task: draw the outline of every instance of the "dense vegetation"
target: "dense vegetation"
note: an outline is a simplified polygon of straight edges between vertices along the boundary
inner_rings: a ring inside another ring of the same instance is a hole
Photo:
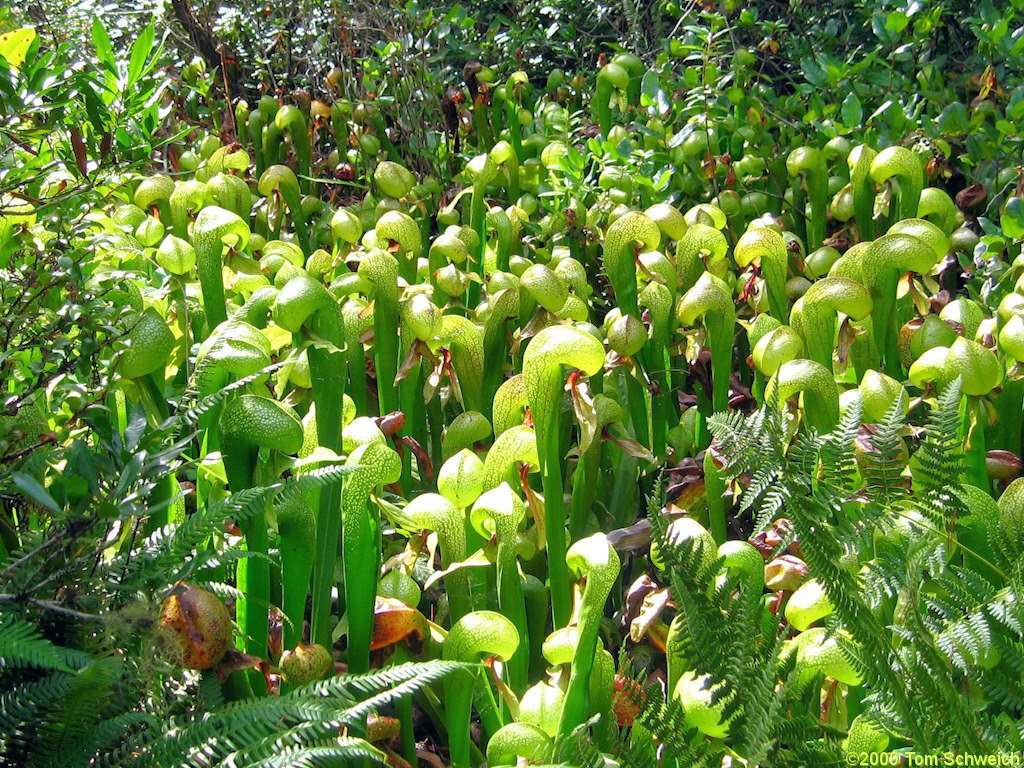
[[[893,2],[583,4],[288,4],[89,6],[48,2],[0,13],[0,766],[344,765],[793,766],[898,764],[909,755],[1003,756],[1024,751],[1024,261],[1024,3]]]

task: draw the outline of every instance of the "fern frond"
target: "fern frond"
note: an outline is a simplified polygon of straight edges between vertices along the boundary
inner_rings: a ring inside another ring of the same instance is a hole
[[[44,764],[65,765],[67,753],[75,752],[90,732],[104,717],[107,702],[112,696],[116,673],[113,665],[104,660],[80,670],[74,679],[74,685],[65,696],[40,719],[37,743],[43,755],[49,756],[47,761],[38,761]]]
[[[327,765],[349,766],[357,759],[371,760],[378,764],[386,764],[386,755],[362,739],[347,737],[336,737],[333,744],[291,747],[258,759],[248,759],[242,764],[252,768],[320,768]]]
[[[1008,571],[1024,562],[1024,515],[1011,513],[1001,514],[990,524],[987,532],[989,542],[995,556],[995,565],[1004,570]]]
[[[210,505],[202,512],[191,515],[179,524],[166,526],[156,531],[139,547],[132,551],[119,554],[113,562],[110,573],[118,576],[118,581],[110,585],[115,589],[131,592],[141,589],[154,588],[176,581],[175,575],[212,536],[221,534],[228,520],[243,522],[262,511],[267,499],[276,491],[278,486],[245,489],[233,494],[227,499]]]
[[[756,436],[752,434],[756,428],[758,421],[752,421],[757,414],[746,417],[739,411],[728,411],[720,413],[716,413],[706,419],[709,430],[723,448],[723,458],[727,466],[744,466],[749,458],[750,446],[752,441],[756,443]]]
[[[998,711],[1006,713],[1012,717],[1020,718],[1024,716],[1024,697],[1020,690],[1020,675],[1010,675],[998,668],[988,671],[978,677],[978,682],[986,697]]]
[[[790,744],[794,741],[790,736],[779,733],[779,724],[789,721],[786,712],[791,706],[790,688],[784,684],[777,692],[780,680],[787,681],[793,676],[793,664],[778,665],[774,663],[783,653],[783,636],[776,636],[774,642],[764,643],[762,652],[751,657],[768,663],[748,663],[741,685],[743,708],[738,717],[735,726],[742,739],[741,752],[752,765],[763,764],[780,737]],[[804,734],[804,738],[816,738],[818,734]]]
[[[925,437],[915,455],[917,466],[914,473],[915,482],[926,495],[930,493],[945,493],[947,489],[959,484],[963,469],[963,453],[960,433],[961,423],[959,406],[961,394],[959,378],[940,390],[936,405],[931,412],[925,427]]]
[[[808,429],[798,433],[789,448],[787,455],[788,462],[787,471],[794,479],[815,477],[820,451],[825,442],[825,436],[819,435],[816,431]]]
[[[767,529],[773,520],[780,516],[783,512],[788,502],[792,492],[788,486],[779,482],[777,473],[771,484],[763,495],[758,506],[755,522],[755,530],[761,531]]]
[[[945,721],[952,729],[953,743],[963,748],[981,752],[985,748],[980,739],[979,727],[958,691],[952,668],[938,647],[937,643],[924,622],[920,608],[919,581],[912,577],[907,584],[907,608],[905,612],[906,626],[913,641],[900,651],[906,670],[919,692],[944,714]],[[920,562],[928,558],[927,550],[921,550],[909,559],[908,570],[912,575],[917,572]],[[934,738],[932,734],[920,733],[917,741],[924,746]]]
[[[198,709],[209,711],[213,711],[221,708],[225,702],[223,689],[214,676],[204,676],[199,679],[195,693],[195,702]]]
[[[226,521],[242,523],[263,512],[268,500],[275,499],[280,501],[324,487],[341,479],[360,468],[355,466],[335,465],[317,468],[275,484],[244,489],[230,494],[227,499],[209,504],[204,511],[191,515],[180,524],[168,525],[155,532],[136,550],[122,554],[115,560],[111,572],[123,575],[116,588],[129,591],[146,587],[153,588],[175,582],[204,565],[210,565],[210,559],[229,560],[237,555],[227,555],[224,551],[196,557],[199,552],[210,538],[223,532]],[[140,584],[140,577],[146,583]]]
[[[189,764],[189,755],[202,753],[204,766],[219,765],[236,753],[259,754],[269,740],[277,744],[289,731],[296,735],[295,746],[310,746],[347,725],[353,725],[378,708],[440,680],[446,675],[467,665],[446,661],[434,661],[423,663],[408,663],[362,675],[345,675],[311,683],[279,697],[267,697],[228,704],[217,711],[174,720],[166,734],[148,747],[138,765],[160,767]]]
[[[756,469],[740,503],[740,512],[744,513],[758,505],[760,510],[758,521],[763,518],[767,509],[778,508],[780,501],[774,493],[781,467],[770,462],[766,462]],[[755,524],[755,528],[760,528],[760,524]]]
[[[900,434],[905,426],[904,412],[906,407],[906,394],[901,391],[880,422],[875,425],[875,431],[868,437],[872,451],[864,453],[865,466],[862,472],[866,481],[865,494],[883,507],[907,495],[907,490],[902,483],[902,475],[905,458],[905,447]]]
[[[116,764],[116,757],[120,748],[125,747],[125,760],[130,753],[132,744],[129,733],[140,730],[156,732],[161,725],[160,721],[148,712],[133,711],[102,719],[59,757],[52,762],[66,768],[91,768],[98,765],[109,766]]]
[[[71,672],[88,664],[92,659],[88,654],[58,646],[43,637],[35,624],[14,616],[8,613],[0,613],[0,671],[6,667],[27,666],[66,672]]]
[[[865,678],[867,684],[887,690],[893,698],[893,705],[903,723],[913,722],[912,708],[902,680],[891,666],[892,648],[884,641],[887,635],[872,613],[861,595],[858,580],[842,566],[848,539],[857,537],[843,506],[841,497],[834,493],[823,492],[820,484],[817,492],[809,492],[786,499],[786,514],[792,521],[811,574],[820,582],[833,605],[835,614],[864,650]],[[792,474],[787,471],[786,482],[793,482]]]
[[[251,306],[251,297],[246,303],[233,311],[227,322],[221,326],[221,330],[213,340],[212,346],[194,368],[184,389],[181,399],[182,404],[194,401],[208,384],[218,368],[216,356],[210,353],[218,351],[223,347],[232,336],[232,331]]]
[[[277,497],[276,501],[281,502],[296,496],[307,494],[313,491],[322,489],[342,479],[346,476],[362,468],[358,466],[337,464],[316,468],[287,479]]]
[[[362,675],[347,675],[331,680],[314,683],[303,689],[299,689],[294,693],[301,694],[304,690],[310,695],[327,695],[332,689],[353,697],[368,696],[353,707],[346,715],[346,721],[356,720],[394,700],[440,680],[458,669],[465,669],[469,665],[453,662],[437,660],[428,662],[410,662],[386,668]]]
[[[17,684],[0,694],[0,756],[15,765],[25,762],[25,751],[31,750],[37,731],[36,725],[43,715],[72,690],[75,684],[73,675],[61,672],[56,672],[39,680]]]
[[[822,481],[837,488],[849,489],[856,474],[856,461],[853,447],[858,434],[863,415],[863,404],[861,398],[855,398],[845,410],[839,424],[833,432],[828,435],[821,446],[820,455],[822,470]]]
[[[634,730],[638,730],[636,724],[655,736],[666,754],[670,755],[677,765],[709,766],[714,765],[714,756],[706,740],[700,733],[686,722],[683,707],[676,698],[653,695],[649,695],[638,701],[639,710],[635,718]],[[650,743],[651,739],[643,739],[643,730],[633,742]],[[631,746],[626,755],[636,750],[636,746]],[[638,755],[638,762],[641,766],[645,761]]]
[[[201,416],[224,402],[234,393],[245,388],[262,377],[282,368],[286,364],[285,360],[269,365],[250,375],[237,380],[219,388],[217,391],[194,402],[186,408],[181,417],[186,424],[196,424]],[[186,393],[191,395],[191,400],[198,396],[198,390],[193,390],[189,388]],[[182,402],[187,402],[183,396]],[[204,363],[209,357],[204,358]]]
[[[556,748],[556,757],[560,758],[564,763],[581,768],[601,768],[606,762],[604,754],[590,741],[591,728],[599,721],[600,715],[595,715],[577,726],[563,738]]]

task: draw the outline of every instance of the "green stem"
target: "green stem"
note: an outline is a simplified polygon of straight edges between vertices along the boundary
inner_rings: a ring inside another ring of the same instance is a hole
[[[268,100],[261,99],[259,109],[264,115],[264,123],[266,127],[262,134],[262,141],[265,169],[269,168],[279,162],[279,154],[281,143],[282,129],[276,125],[275,117],[280,108],[278,104],[268,97]]]
[[[473,662],[484,656],[497,656],[503,660],[511,659],[520,643],[515,625],[507,618],[492,611],[477,611],[464,617],[452,627],[444,643],[443,654],[445,659],[458,661]],[[478,671],[458,670],[445,678],[445,719],[448,732],[450,762],[453,768],[470,768],[471,745],[470,730],[473,694],[479,675]]]
[[[787,168],[793,180],[795,218],[797,234],[804,233],[803,239],[809,252],[821,247],[826,235],[826,213],[828,205],[828,174],[824,156],[818,149],[810,147],[800,147],[789,154],[787,161]],[[807,193],[805,197],[801,183],[806,185]],[[801,200],[797,198],[798,190]]]
[[[225,408],[219,422],[221,447],[225,471],[232,493],[238,493],[253,486],[260,447],[295,454],[301,447],[303,439],[302,425],[292,412],[272,399],[253,395],[244,395],[230,402]],[[269,565],[267,559],[268,539],[266,514],[272,509],[268,499],[267,510],[242,524],[247,550],[256,556],[241,559],[238,568],[238,586],[245,596],[237,601],[238,622],[246,638],[245,652],[260,658],[267,658],[268,609],[270,594]]]
[[[994,428],[993,441],[993,448],[1008,450],[1019,456],[1022,452],[1022,418],[1024,414],[1024,378],[1012,379],[1006,378],[1003,383],[1001,392],[996,401],[996,411],[1001,415]]]
[[[497,564],[498,609],[520,630],[520,646],[508,661],[508,671],[509,682],[514,692],[521,694],[527,686],[530,645],[529,626],[523,589],[516,557],[517,529],[526,512],[524,504],[507,483],[502,483],[499,487],[482,494],[472,508],[472,521],[474,528],[486,535],[493,529],[498,541]]]
[[[569,518],[569,535],[570,541],[575,541],[581,538],[590,510],[600,491],[600,470],[602,455],[600,437],[595,437],[595,443],[579,459],[576,469],[573,475],[573,490]]]
[[[699,316],[703,316],[706,333],[706,345],[710,348],[711,356],[713,395],[713,409],[716,414],[728,410],[730,382],[732,367],[733,335],[735,320],[735,311],[730,292],[725,282],[706,271],[681,299],[676,310],[679,321],[684,325],[691,325]]]
[[[285,105],[278,110],[273,120],[279,130],[288,132],[291,138],[297,161],[296,170],[299,186],[303,193],[309,194],[312,189],[312,183],[310,179],[310,157],[311,153],[310,140],[306,119],[297,107]]]
[[[340,456],[342,452],[342,427],[346,372],[344,364],[345,321],[335,298],[321,283],[305,275],[298,275],[287,282],[278,295],[272,311],[276,324],[292,333],[319,342],[308,345],[307,350],[319,445]],[[331,648],[330,607],[334,568],[340,534],[340,521],[337,512],[341,503],[341,481],[336,481],[320,490],[317,504],[315,542],[311,563],[314,576],[312,587],[312,637],[314,642]],[[303,607],[305,602],[305,591],[309,586],[308,582],[302,586]],[[298,535],[307,535],[303,530]]]
[[[356,447],[347,458],[346,466],[359,467],[345,479],[342,498],[343,510],[342,546],[345,601],[348,619],[348,663],[350,672],[358,674],[368,672],[381,553],[379,513],[375,504],[370,504],[370,495],[375,487],[399,481],[401,474],[401,463],[397,454],[382,441]]]
[[[870,171],[872,163],[878,152],[866,145],[859,145],[853,149],[848,157],[848,162],[854,202],[854,215],[861,242],[872,241],[875,236],[874,205],[875,193]]]
[[[177,485],[172,474],[164,474],[156,484],[147,500],[147,507],[158,510],[149,514],[144,529],[144,534],[148,535],[174,521],[174,506],[170,502],[176,492],[173,487]],[[140,387],[147,412],[157,424],[163,423],[169,416],[168,404],[163,394],[162,388],[156,379],[156,373],[151,373],[136,380]],[[163,509],[156,509],[162,505]]]
[[[474,122],[477,138],[477,148],[478,152],[485,152],[489,151],[492,145],[491,133],[487,115],[489,114],[484,101],[479,95],[473,106],[473,114]]]
[[[262,175],[267,166],[266,164],[264,148],[264,130],[267,120],[266,114],[262,110],[258,109],[252,112],[247,120],[246,127],[249,139],[253,147],[255,172],[257,176]]]
[[[487,243],[487,233],[485,223],[486,208],[485,201],[485,183],[473,184],[471,196],[470,215],[470,226],[478,235],[479,242],[476,252],[471,254],[474,268],[481,282],[471,282],[467,289],[467,298],[468,306],[475,306],[479,301],[483,283],[486,277],[485,258]]]
[[[413,716],[413,696],[403,696],[395,702],[396,714],[400,722],[400,735],[402,755],[411,767],[417,765],[417,743],[415,727]],[[407,648],[399,644],[396,649],[393,661],[398,664],[409,662],[413,660]]]
[[[397,149],[388,136],[386,126],[383,115],[379,108],[370,111],[370,119],[374,126],[377,136],[389,159],[394,162],[401,164],[403,160],[401,154]]]
[[[346,309],[346,367],[349,377],[349,386],[347,391],[352,398],[358,414],[368,414],[368,387],[366,371],[366,352],[362,344],[359,340],[359,325],[356,321],[361,307],[351,306],[351,313]]]
[[[433,466],[440,466],[442,458],[442,435],[444,427],[444,421],[440,397],[435,395],[427,404],[428,416],[428,421],[430,432],[430,455]]]
[[[563,386],[563,365],[575,365],[588,375],[596,374],[602,367],[605,355],[603,345],[592,336],[576,328],[567,326],[552,326],[542,330],[531,342],[525,354],[523,368],[527,394],[535,426],[539,460],[545,499],[546,538],[553,617],[556,626],[564,626],[568,620],[571,608],[571,592],[565,556],[566,548],[566,523],[563,498],[563,483],[559,445],[559,409]]]
[[[404,515],[409,518],[416,528],[437,531],[441,554],[442,566],[446,569],[466,558],[467,548],[463,512],[449,499],[437,493],[424,493],[411,500],[404,510]],[[449,613],[453,624],[471,612],[470,586],[466,569],[460,569],[446,575],[445,584],[449,605]]]
[[[626,384],[628,404],[635,436],[638,441],[645,446],[651,445],[647,401],[647,389],[639,379],[640,373],[635,364],[633,370],[622,372]]]
[[[991,482],[989,481],[986,463],[986,450],[984,428],[981,420],[983,412],[983,408],[978,400],[965,394],[961,399],[960,410],[960,432],[965,448],[965,478],[968,483],[983,490],[987,493],[991,493]]]
[[[547,664],[543,656],[543,643],[548,631],[547,619],[550,608],[548,591],[541,580],[527,573],[523,582],[522,589],[527,612],[527,626],[529,642],[529,672],[528,679],[533,680],[540,679],[543,675]]]
[[[517,288],[511,288],[500,291],[490,298],[490,311],[484,324],[484,376],[482,402],[484,416],[491,421],[494,397],[505,378],[506,365],[510,362],[508,343],[508,319],[518,317],[521,297]]]
[[[581,602],[577,645],[574,653],[569,679],[558,728],[558,739],[565,739],[573,730],[587,719],[590,679],[598,649],[598,632],[606,601],[619,572],[620,564],[619,557],[602,532],[574,543],[566,555],[569,567],[587,578]]]
[[[652,409],[652,452],[656,457],[665,458],[667,454],[667,434],[672,425],[678,422],[677,399],[670,388],[668,374],[671,363],[668,351],[668,344],[675,329],[676,320],[672,311],[675,303],[672,291],[660,283],[653,281],[644,288],[639,297],[641,304],[649,309],[652,332],[650,341],[643,350],[647,371],[659,394],[651,393]]]
[[[359,265],[359,274],[377,287],[373,296],[375,308],[373,316],[374,328],[374,362],[376,371],[379,415],[385,415],[398,409],[399,404],[394,382],[398,369],[399,340],[398,335],[398,320],[400,315],[398,303],[398,262],[391,254],[376,249],[366,256]]]
[[[514,149],[513,156],[507,163],[509,178],[509,198],[513,202],[519,199],[520,191],[519,166],[523,158],[523,152],[521,132],[521,126],[519,120],[519,105],[517,99],[512,98],[511,94],[505,104],[506,119],[508,126],[510,141]]]
[[[283,628],[283,648],[294,649],[303,639],[303,622],[317,547],[317,523],[312,509],[300,496],[294,496],[277,505],[278,527],[278,545],[281,561],[281,609],[285,617]],[[315,635],[314,642],[319,642]]]
[[[234,213],[215,206],[208,206],[200,211],[193,228],[193,237],[197,260],[197,267],[208,328],[210,332],[227,319],[222,273],[224,243],[229,242],[237,250],[243,250],[248,242],[250,234],[248,225]]]
[[[727,541],[726,504],[723,496],[727,488],[721,472],[714,461],[712,452],[709,447],[705,452],[703,463],[706,496],[709,516],[710,532],[719,546]]]

